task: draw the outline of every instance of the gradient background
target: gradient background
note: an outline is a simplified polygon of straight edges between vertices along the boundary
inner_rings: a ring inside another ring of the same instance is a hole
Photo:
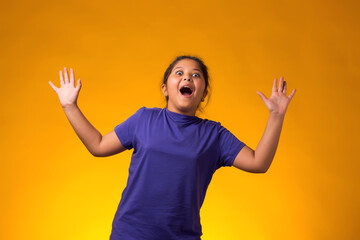
[[[256,91],[261,91],[270,98],[273,80],[283,75],[288,84],[288,96],[295,87],[297,91],[288,108],[277,152],[272,165],[266,174],[253,174],[232,167],[219,169],[213,176],[201,212],[204,240],[227,239],[256,239],[267,240],[290,239],[354,239],[359,236],[360,202],[359,179],[359,145],[360,30],[359,3],[355,1],[311,1],[305,0],[285,1],[164,1],[61,1],[2,1],[0,8],[1,136],[0,195],[0,239],[22,240],[109,239],[112,221],[126,183],[132,150],[108,158],[95,158],[87,150],[75,133],[61,108],[56,94],[49,85],[49,80],[59,87],[59,71],[65,67],[74,69],[76,81],[81,78],[83,84],[78,101],[79,107],[88,119],[102,134],[106,134],[141,107],[164,107],[165,103],[160,87],[163,73],[176,55],[189,54],[201,57],[208,66],[213,90],[210,102],[200,117],[219,121],[243,142],[255,149],[266,126],[268,110]]]

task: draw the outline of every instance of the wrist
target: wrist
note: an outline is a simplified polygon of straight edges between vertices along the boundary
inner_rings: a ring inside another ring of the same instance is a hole
[[[62,107],[64,111],[70,110],[73,109],[78,108],[77,104],[75,103],[71,103],[73,104],[67,104],[63,106]]]
[[[285,115],[285,113],[280,113],[272,111],[269,112],[269,117],[279,119],[284,119]]]

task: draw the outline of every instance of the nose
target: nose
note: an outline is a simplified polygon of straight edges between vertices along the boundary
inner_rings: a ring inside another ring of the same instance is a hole
[[[186,80],[190,81],[193,80],[189,77],[184,76],[184,80],[186,81]]]

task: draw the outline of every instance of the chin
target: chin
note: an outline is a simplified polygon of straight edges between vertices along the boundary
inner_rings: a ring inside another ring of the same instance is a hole
[[[178,106],[178,110],[182,112],[186,112],[187,113],[195,111],[196,113],[196,107],[192,106],[187,106],[189,105],[181,106],[182,105]]]

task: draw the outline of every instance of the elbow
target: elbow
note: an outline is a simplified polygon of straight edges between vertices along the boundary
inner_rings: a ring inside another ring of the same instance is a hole
[[[268,161],[258,160],[259,159],[255,160],[256,166],[257,173],[266,173],[270,167],[270,164],[269,166]]]
[[[259,166],[257,167],[255,172],[258,173],[263,173],[263,174],[267,172],[269,168],[268,166]]]
[[[109,155],[100,154],[96,153],[92,153],[93,156],[98,158],[102,157],[106,157]]]
[[[114,153],[107,151],[105,151],[100,148],[98,148],[98,149],[90,151],[89,152],[95,157],[99,157],[97,158],[101,157],[104,158],[102,157],[107,157],[113,155]]]
[[[100,157],[98,153],[92,151],[88,151],[90,152],[92,156],[96,157]]]
[[[263,173],[263,174],[267,172],[269,168],[270,167],[263,167],[259,169],[259,173]]]
[[[252,173],[263,174],[267,172],[267,170],[260,169],[256,169],[258,170],[252,171]]]
[[[100,144],[98,145],[93,145],[88,147],[88,151],[95,157],[102,157],[106,156],[105,152],[103,150],[100,145]]]
[[[91,156],[98,157],[103,157],[103,156],[100,151],[94,150],[95,149],[90,150],[89,148],[89,152],[93,155]]]

